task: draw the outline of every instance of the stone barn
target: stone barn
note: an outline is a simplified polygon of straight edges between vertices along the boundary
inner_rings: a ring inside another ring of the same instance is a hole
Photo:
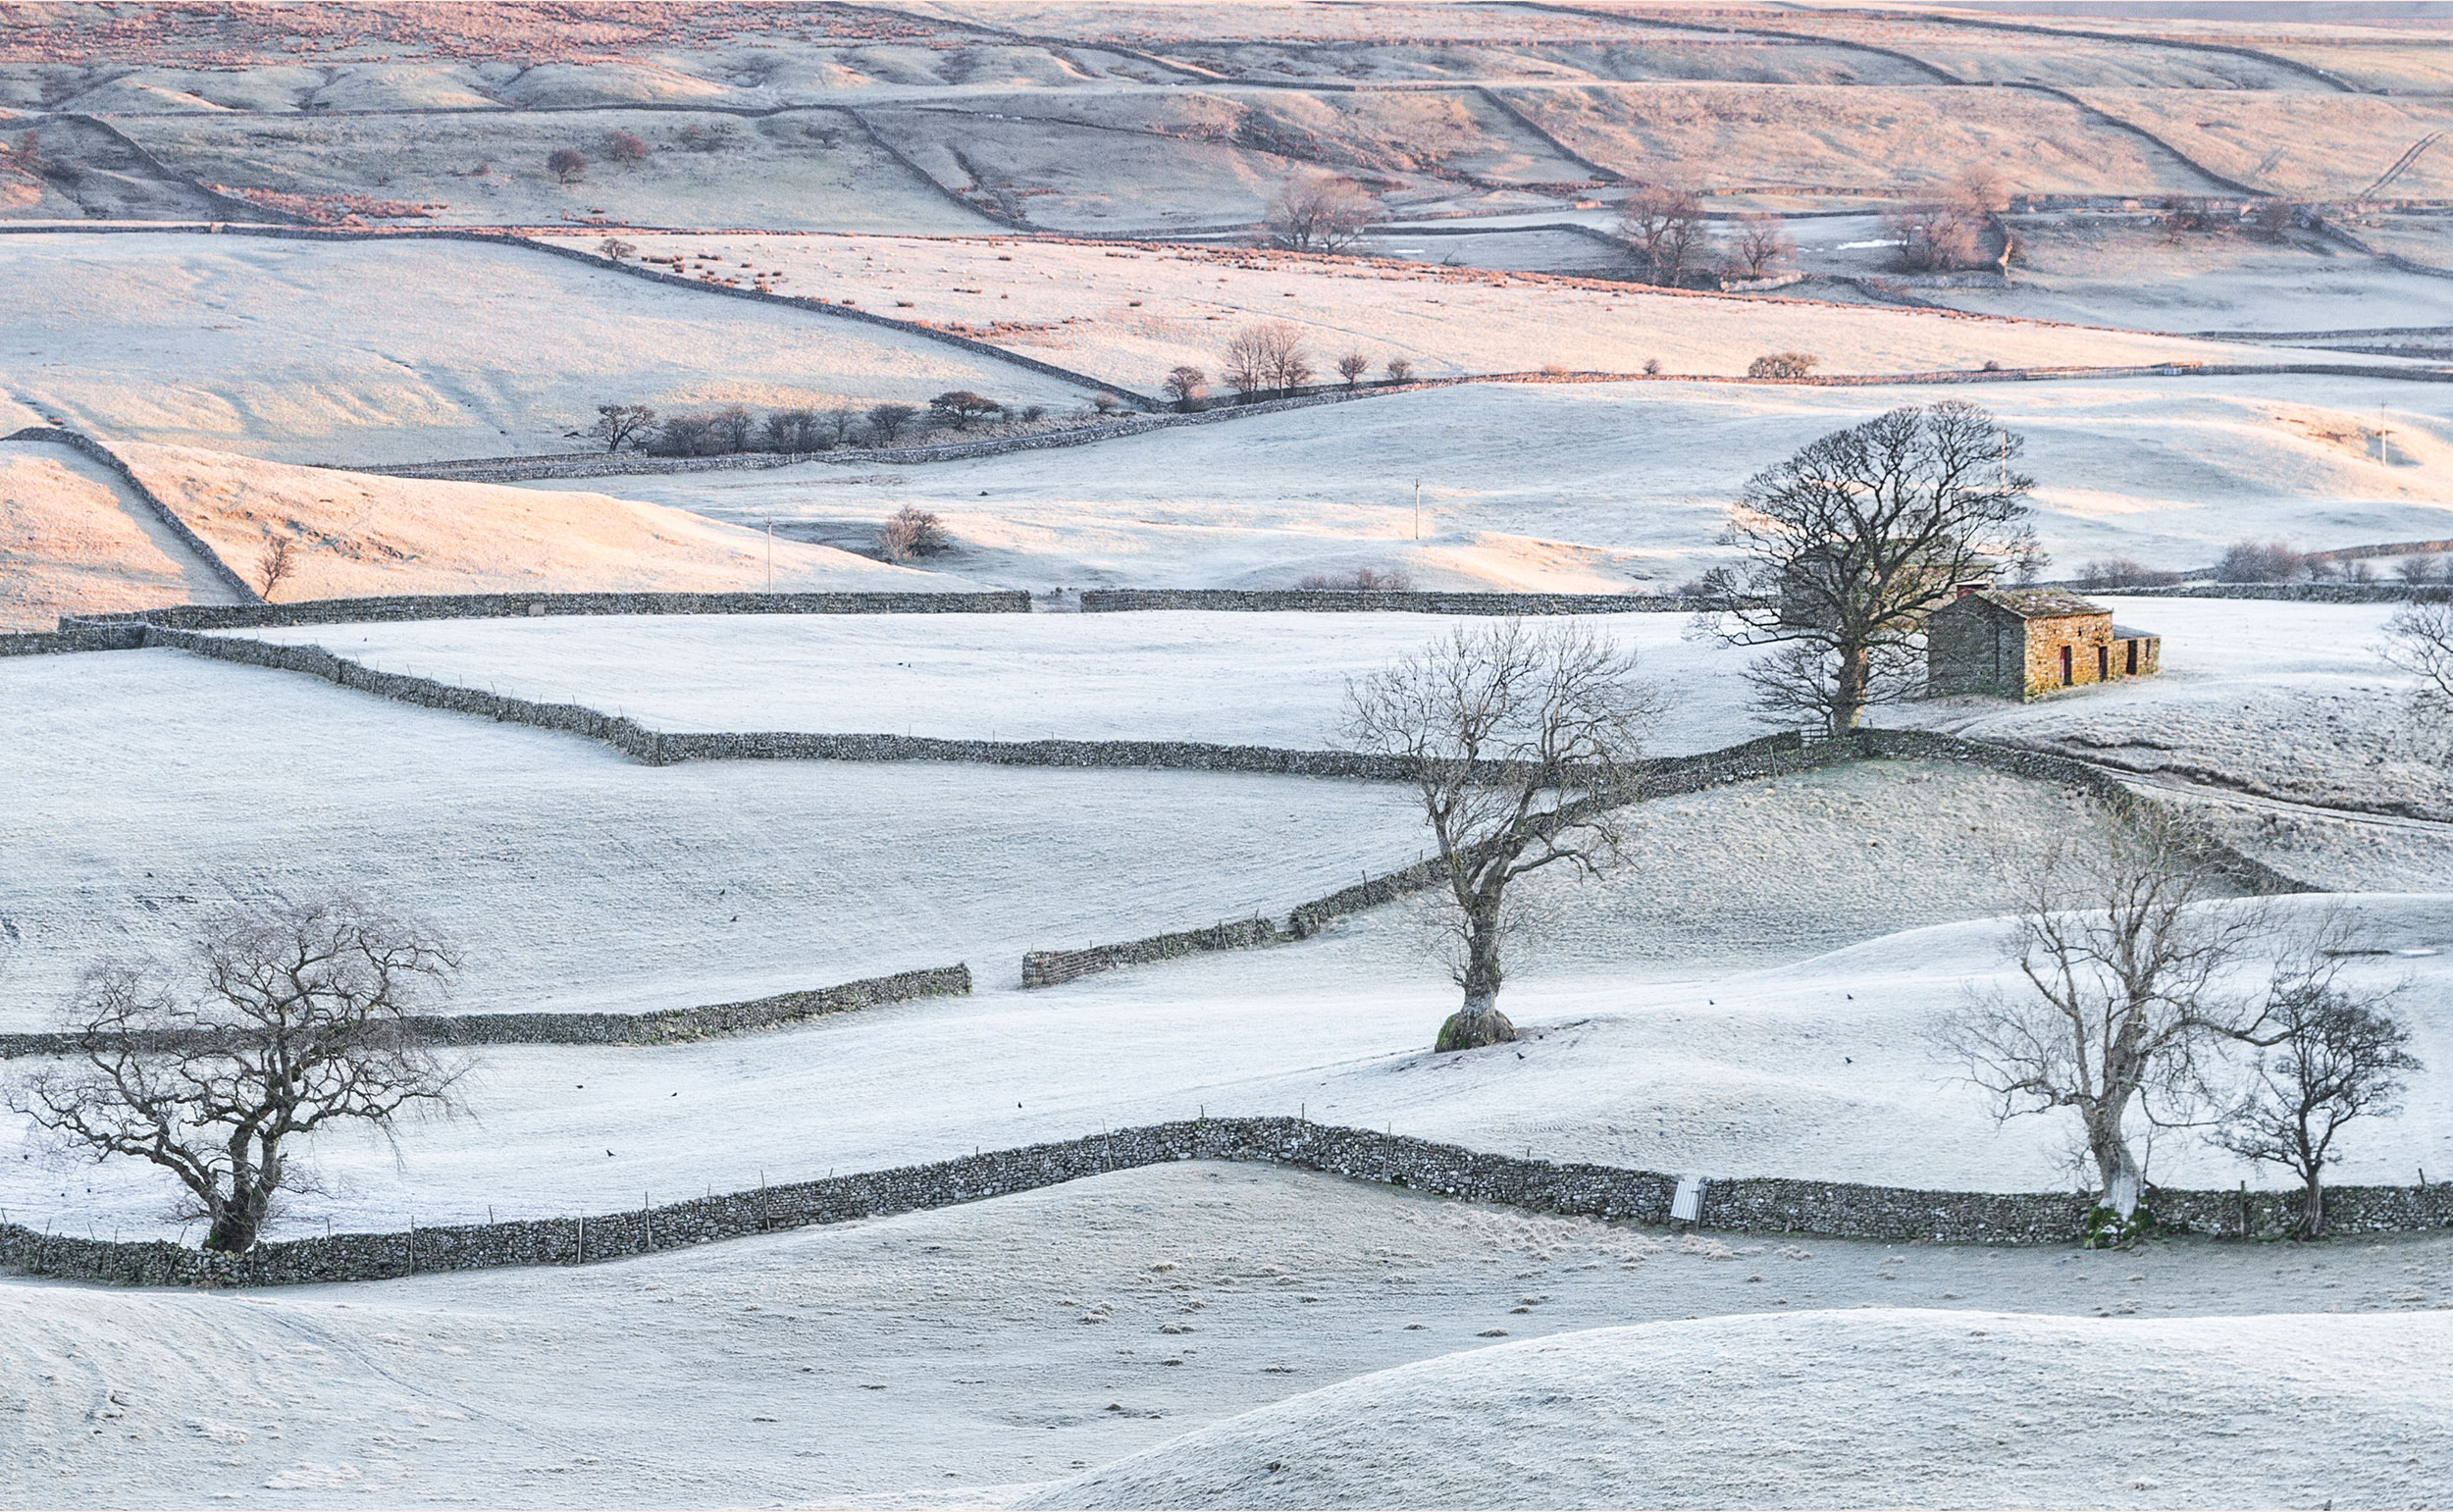
[[[2063,590],[2001,589],[1971,583],[1957,587],[1955,599],[1932,612],[1927,631],[1928,695],[1981,694],[2026,702],[2070,688],[2156,674],[2160,669],[2160,637],[2114,624],[2110,611]]]

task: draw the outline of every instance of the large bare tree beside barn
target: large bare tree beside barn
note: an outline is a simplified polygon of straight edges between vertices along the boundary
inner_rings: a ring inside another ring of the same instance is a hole
[[[35,1071],[9,1089],[9,1106],[50,1136],[61,1152],[99,1161],[126,1157],[150,1162],[178,1179],[186,1198],[177,1216],[206,1223],[205,1249],[235,1253],[254,1244],[280,1193],[304,1184],[293,1144],[332,1122],[360,1121],[387,1132],[410,1109],[444,1105],[460,1072],[422,1045],[407,1011],[457,965],[451,953],[423,930],[354,903],[341,901],[226,912],[210,919],[195,943],[183,991],[156,962],[111,964],[91,973],[70,1012],[75,1057]]]
[[[1412,773],[1446,879],[1448,908],[1443,914],[1453,976],[1464,993],[1462,1007],[1442,1024],[1435,1048],[1459,1050],[1515,1039],[1514,1027],[1495,1006],[1504,978],[1503,944],[1525,919],[1508,890],[1526,876],[1552,866],[1593,876],[1621,850],[1620,808],[1633,797],[1644,741],[1663,705],[1657,690],[1638,676],[1637,657],[1576,621],[1539,629],[1519,617],[1462,629],[1412,656],[1350,684],[1343,737],[1350,748],[1400,758]]]
[[[1760,707],[1785,717],[1809,717],[1836,734],[1856,728],[1867,705],[1913,689],[1913,665],[1928,615],[1960,582],[2030,570],[2043,559],[2030,523],[2030,477],[2013,468],[2023,443],[1974,403],[1949,401],[1900,408],[1820,439],[1750,479],[1731,510],[1723,544],[1738,548],[1742,564],[1708,573],[1699,628],[1736,644],[1779,647],[1753,673]]]

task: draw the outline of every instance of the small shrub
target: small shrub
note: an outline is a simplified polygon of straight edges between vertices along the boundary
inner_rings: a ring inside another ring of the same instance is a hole
[[[937,515],[906,504],[880,526],[877,543],[888,559],[897,562],[940,554],[952,549],[953,543]]]
[[[618,163],[635,164],[645,160],[652,154],[649,144],[637,134],[624,130],[615,130],[608,136],[604,149],[607,156]]]
[[[2087,563],[2078,571],[2077,582],[2082,589],[2099,591],[2125,588],[2169,586],[2179,581],[2178,574],[2151,568],[2133,559],[2112,556]]]
[[[1782,351],[1759,356],[1748,365],[1748,378],[1794,380],[1808,377],[1820,360],[1815,354],[1799,351]]]
[[[1090,402],[1093,408],[1101,415],[1111,415],[1123,406],[1123,400],[1118,395],[1110,392],[1102,391],[1092,395]]]
[[[1565,379],[1569,374],[1569,369],[1562,363],[1555,360],[1543,362],[1540,370],[1544,377],[1554,380]]]
[[[1648,357],[1644,364],[1642,371],[1647,376],[1658,376],[1662,371],[1662,365],[1658,357]]]
[[[1316,591],[1365,592],[1408,592],[1412,587],[1410,576],[1401,568],[1378,569],[1364,565],[1350,574],[1308,574],[1297,584],[1300,589]]]
[[[259,557],[257,567],[259,596],[268,602],[272,601],[277,590],[294,574],[293,541],[288,536],[276,536],[268,545]]]
[[[1388,382],[1394,384],[1403,384],[1412,380],[1415,366],[1405,357],[1390,357],[1383,366]]]
[[[637,251],[635,244],[618,238],[608,236],[601,241],[599,249],[600,254],[611,260],[624,261]]]
[[[2303,575],[2307,567],[2306,556],[2290,544],[2280,541],[2262,543],[2243,541],[2232,545],[2218,561],[2216,570],[2217,580],[2227,583],[2278,583],[2291,581]]]

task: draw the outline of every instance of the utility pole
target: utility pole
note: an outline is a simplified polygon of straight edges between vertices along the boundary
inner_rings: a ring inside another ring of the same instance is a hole
[[[1414,486],[1414,539],[1419,541],[1422,536],[1421,500],[1422,483],[1418,478]]]
[[[774,591],[773,547],[773,522],[771,518],[766,524],[766,593],[771,596]]]

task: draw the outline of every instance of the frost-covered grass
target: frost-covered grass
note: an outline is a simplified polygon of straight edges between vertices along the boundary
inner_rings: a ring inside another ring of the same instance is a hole
[[[453,1275],[232,1295],[0,1282],[0,1358],[15,1414],[0,1505],[194,1506],[218,1490],[269,1508],[465,1500],[493,1506],[735,1506],[761,1501],[916,1505],[1002,1500],[1199,1430],[1173,1464],[1245,1431],[1233,1416],[1284,1400],[1317,1426],[1334,1420],[1310,1393],[1352,1377],[1447,1357],[1468,1377],[1491,1362],[1486,1330],[1576,1348],[1583,1330],[1777,1312],[1802,1344],[1898,1341],[1880,1327],[1900,1314],[1812,1312],[1860,1306],[1969,1310],[1919,1318],[1966,1385],[2033,1400],[2029,1430],[2061,1429],[2040,1400],[2100,1384],[2093,1340],[2080,1334],[2078,1364],[2027,1358],[2006,1376],[1970,1330],[2003,1342],[2076,1323],[1989,1314],[2138,1312],[2120,1325],[2176,1367],[2150,1330],[2191,1313],[2414,1310],[2453,1287],[2453,1250],[2437,1235],[2305,1251],[2179,1241],[2118,1255],[1663,1234],[1460,1204],[1301,1173],[1199,1164],[1133,1172],[950,1210],[784,1233],[609,1265]],[[1789,1390],[1792,1413],[1813,1405],[1766,1360],[1705,1392]],[[2398,1365],[2346,1319],[2315,1358]],[[1875,1394],[1930,1392],[1915,1355],[1867,1350],[1887,1371]],[[1960,1446],[1965,1438],[1937,1422],[1900,1447]],[[1758,1324],[1683,1326],[1740,1347]],[[1905,1497],[1869,1466],[1863,1501]],[[1334,1475],[1335,1460],[1285,1459],[1298,1475]],[[1681,1370],[1674,1339],[1653,1356],[1661,1370]],[[2391,1318],[2424,1342],[2432,1319]],[[2165,1469],[2166,1501],[2195,1483]],[[1993,1436],[2025,1441],[1997,1412]]]
[[[2204,378],[1954,387],[1775,388],[1698,384],[1475,385],[1176,429],[1112,443],[865,473],[821,463],[768,472],[622,477],[567,486],[684,507],[739,524],[863,534],[906,502],[940,513],[962,549],[941,570],[1040,591],[1057,586],[1291,587],[1307,574],[1401,566],[1420,587],[1666,591],[1719,561],[1726,506],[1750,475],[1821,436],[1896,406],[1957,397],[1984,404],[2028,441],[2022,466],[2037,477],[2038,528],[2058,575],[2114,554],[2175,570],[2210,566],[2234,540],[2286,538],[2308,548],[2453,537],[2453,517],[2431,480],[2453,454],[2453,396],[2444,386],[2304,377]],[[2361,443],[2382,404],[2396,437],[2390,463]],[[1420,541],[1414,512],[1415,482],[1424,485]]]
[[[937,341],[800,311],[668,287],[523,248],[428,241],[332,243],[178,234],[136,235],[66,235],[8,236],[0,246],[0,278],[13,289],[12,397],[108,438],[233,450],[290,461],[383,462],[593,449],[590,442],[565,436],[593,424],[600,403],[645,403],[669,413],[737,402],[756,407],[920,400],[951,388],[976,389],[1001,399],[1062,406],[1084,397],[1078,388]]]
[[[232,602],[237,598],[105,468],[70,448],[41,443],[0,443],[0,630],[52,630],[63,613],[105,613],[184,601]]]
[[[2453,1487],[2437,1450],[2443,1414],[2453,1406],[2453,1320],[2306,1316],[2113,1322],[1953,1311],[1884,1311],[1716,1319],[1600,1330],[1442,1358],[1343,1382],[1218,1425],[1031,1494],[1018,1506],[1125,1508],[1414,1506],[1693,1507],[2021,1506],[2136,1507],[2431,1504]],[[2241,1452],[2241,1441],[2295,1444],[2301,1452]]]
[[[1334,745],[1347,680],[1490,621],[1459,616],[1378,612],[1338,613],[1165,612],[1004,615],[563,617],[314,625],[232,632],[253,638],[318,646],[367,664],[527,698],[615,707],[657,729],[895,733],[947,738],[1175,740],[1318,749]],[[1674,701],[1657,733],[1657,749],[1676,754],[1722,747],[1767,731],[1748,713],[1742,652],[1687,638],[1688,615],[1634,612],[1575,620],[1632,650]]]
[[[1414,859],[1422,844],[1404,792],[1387,785],[1226,774],[776,761],[642,766],[587,740],[400,705],[292,674],[155,652],[0,660],[0,761],[10,800],[0,807],[0,1025],[40,1024],[83,969],[109,954],[173,947],[217,903],[345,891],[435,920],[469,956],[456,1006],[470,1011],[665,1008],[734,999],[963,961],[989,986],[1017,979],[1022,950],[1121,938],[1286,909],[1355,878]]]
[[[1187,362],[1219,375],[1224,341],[1243,323],[1267,319],[1293,322],[1323,373],[1344,352],[1362,351],[1378,370],[1390,357],[1405,357],[1423,377],[1532,371],[1551,362],[1574,371],[1635,373],[1656,358],[1668,374],[1737,376],[1763,351],[1801,349],[1821,353],[1826,372],[1881,374],[1982,366],[2115,366],[2170,360],[2263,360],[2235,346],[2105,330],[1795,300],[1721,299],[1647,292],[1640,286],[1583,287],[1556,280],[1406,261],[1317,257],[1234,248],[1032,244],[993,237],[698,234],[630,237],[649,255],[718,253],[728,273],[744,261],[788,273],[791,291],[856,298],[1154,393],[1174,366]]]

